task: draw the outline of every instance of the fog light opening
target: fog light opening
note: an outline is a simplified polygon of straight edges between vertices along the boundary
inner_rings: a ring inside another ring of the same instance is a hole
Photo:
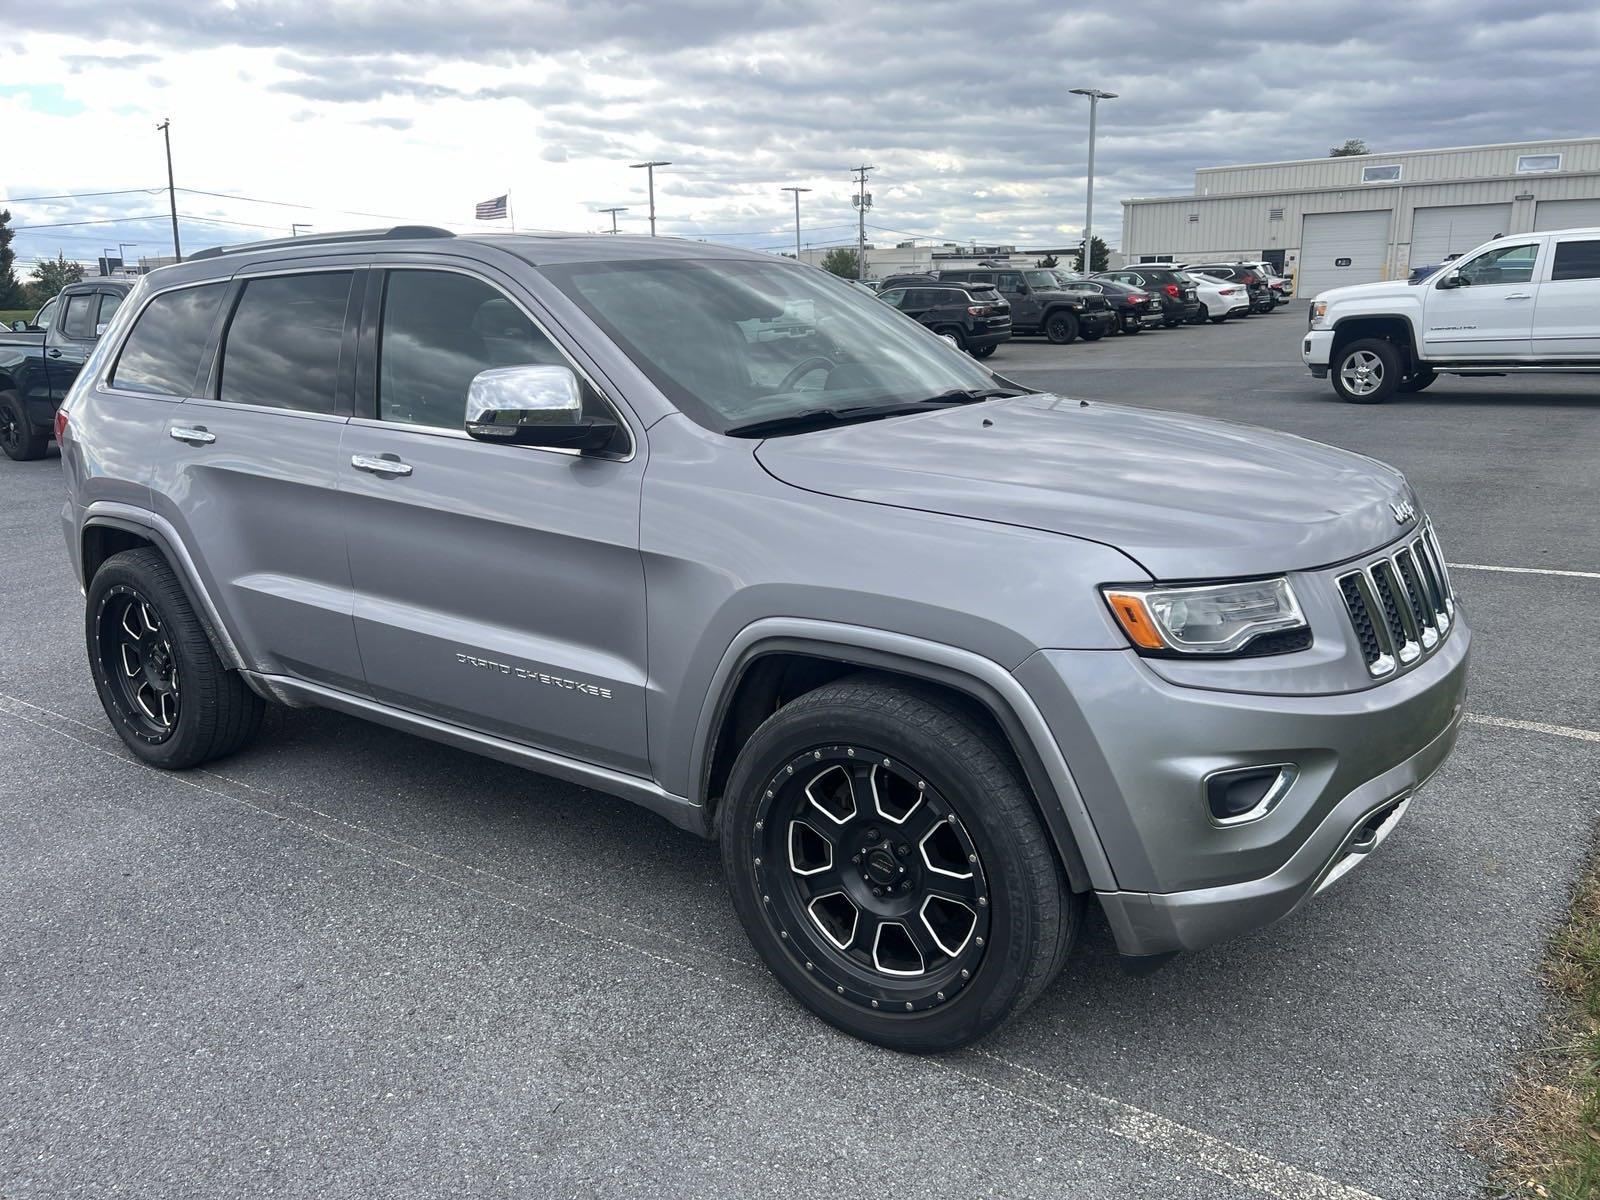
[[[1227,827],[1253,822],[1267,815],[1281,800],[1295,780],[1299,769],[1293,764],[1270,764],[1219,771],[1207,776],[1204,785],[1205,800],[1210,820],[1217,825]]]

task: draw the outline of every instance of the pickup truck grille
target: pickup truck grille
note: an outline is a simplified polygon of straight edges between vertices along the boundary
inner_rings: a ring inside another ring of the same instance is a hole
[[[1378,678],[1408,668],[1428,657],[1444,639],[1454,619],[1455,605],[1446,567],[1430,524],[1418,531],[1417,535],[1393,550],[1337,578],[1341,597],[1369,673]]]

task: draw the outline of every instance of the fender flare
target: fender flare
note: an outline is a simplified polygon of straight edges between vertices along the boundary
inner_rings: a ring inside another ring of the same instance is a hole
[[[132,505],[108,501],[96,501],[86,508],[77,530],[77,544],[74,549],[78,574],[86,590],[88,585],[85,557],[85,533],[95,527],[118,529],[149,541],[161,552],[174,571],[207,636],[224,664],[231,669],[245,670],[249,668],[200,578],[196,567],[176,529],[159,515]]]
[[[804,618],[765,618],[745,627],[727,647],[713,674],[698,718],[689,767],[697,802],[704,806],[715,743],[729,705],[748,669],[761,658],[776,653],[805,653],[871,669],[883,669],[956,689],[981,705],[996,721],[1018,755],[1044,821],[1075,890],[1116,890],[1116,880],[1076,781],[1042,714],[1020,682],[1000,664],[961,648],[883,630]]]

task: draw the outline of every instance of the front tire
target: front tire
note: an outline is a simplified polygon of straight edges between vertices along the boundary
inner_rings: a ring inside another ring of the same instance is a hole
[[[47,435],[34,431],[18,393],[13,390],[0,391],[0,449],[10,458],[16,461],[33,461],[45,456],[49,439]]]
[[[228,670],[217,655],[168,563],[156,549],[142,548],[114,554],[101,565],[88,586],[85,615],[88,656],[97,692],[114,728],[136,757],[162,769],[185,769],[235,752],[255,737],[265,705],[236,672]]]
[[[1070,312],[1059,312],[1048,315],[1043,329],[1047,338],[1052,344],[1063,345],[1069,344],[1078,338],[1079,324],[1075,315]]]
[[[918,1052],[948,1050],[978,1039],[1037,998],[1062,965],[1082,919],[1083,899],[1070,891],[1009,748],[954,701],[938,692],[862,675],[828,684],[786,705],[764,723],[740,752],[728,785],[721,823],[722,855],[735,905],[751,941],[780,981],[818,1016],[848,1033],[890,1048]]]
[[[1345,345],[1339,352],[1329,373],[1335,392],[1348,402],[1366,404],[1384,403],[1395,393],[1401,377],[1401,353],[1392,342],[1382,339],[1361,339]]]

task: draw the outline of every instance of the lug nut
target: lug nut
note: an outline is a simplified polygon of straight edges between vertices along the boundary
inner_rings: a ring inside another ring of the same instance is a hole
[[[899,874],[906,874],[906,867],[902,865],[898,868]]]
[[[867,837],[869,841],[876,841],[880,835],[880,831],[875,827],[868,829]]]
[[[907,880],[901,883],[901,892],[909,892],[911,889],[911,881]]]
[[[858,852],[857,854],[853,855],[851,861],[855,864],[859,864],[861,860],[861,856]]]
[[[901,843],[896,848],[896,853],[901,857],[909,856],[910,849],[907,844]]]
[[[881,887],[875,886],[872,889],[874,896],[882,897],[883,891]]]

